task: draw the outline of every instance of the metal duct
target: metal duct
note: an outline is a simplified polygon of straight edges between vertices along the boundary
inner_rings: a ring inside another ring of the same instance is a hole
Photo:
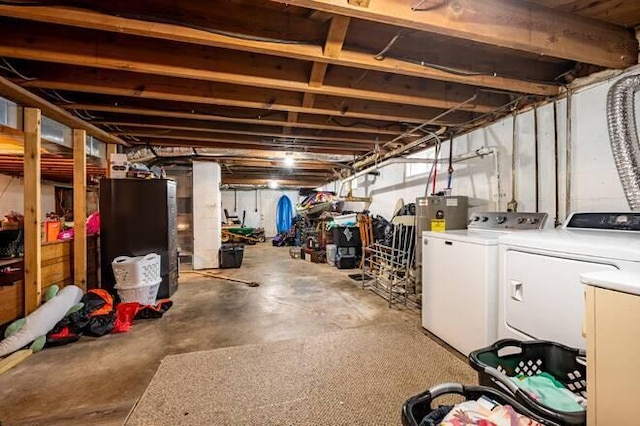
[[[635,110],[635,94],[640,88],[640,75],[632,75],[624,78],[615,83],[609,91],[607,102],[607,113],[610,142],[614,158],[627,200],[632,211],[640,210],[640,144],[636,125]]]

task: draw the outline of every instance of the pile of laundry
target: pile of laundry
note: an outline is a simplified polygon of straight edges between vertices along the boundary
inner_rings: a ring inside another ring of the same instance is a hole
[[[161,301],[156,305],[142,305],[138,303],[115,303],[113,296],[105,290],[99,289],[88,290],[81,300],[82,308],[65,316],[47,335],[45,347],[62,345],[78,341],[82,335],[100,337],[110,333],[121,333],[129,331],[133,324],[133,320],[143,319],[161,318],[166,311],[172,306],[172,302],[168,300]]]
[[[27,346],[34,353],[48,346],[58,346],[78,341],[82,335],[98,337],[110,333],[119,333],[129,331],[135,319],[160,318],[173,305],[170,300],[161,301],[155,305],[142,305],[138,303],[118,303],[109,292],[101,289],[89,290],[85,295],[79,287],[72,285],[60,289],[55,285],[48,288],[45,296],[46,302],[33,312],[9,325],[5,330],[4,339],[0,343],[0,357],[11,354]]]
[[[478,400],[471,400],[460,403],[454,406],[441,406],[427,415],[421,422],[419,426],[466,426],[471,425],[494,426],[542,426],[542,424],[516,412],[510,405],[502,405],[485,396],[481,396]]]
[[[585,410],[587,405],[587,399],[569,390],[551,374],[543,372],[533,376],[518,375],[509,379],[526,392],[530,396],[539,403],[555,410],[569,412],[577,412]]]

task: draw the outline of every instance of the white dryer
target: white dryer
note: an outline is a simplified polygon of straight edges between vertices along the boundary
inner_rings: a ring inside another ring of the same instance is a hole
[[[582,335],[582,326],[584,311],[584,292],[579,276],[584,273],[609,270],[640,270],[640,213],[573,213],[561,228],[533,233],[513,233],[499,238],[499,272],[500,276],[498,338],[536,339],[553,341],[577,348],[585,349],[585,341]]]
[[[469,221],[468,230],[454,230],[442,232],[425,231],[422,235],[423,248],[422,253],[422,326],[466,356],[472,351],[493,344],[497,337],[498,307],[498,237],[507,233],[514,231],[539,229],[543,227],[547,217],[547,213],[520,213],[486,212],[472,215]]]

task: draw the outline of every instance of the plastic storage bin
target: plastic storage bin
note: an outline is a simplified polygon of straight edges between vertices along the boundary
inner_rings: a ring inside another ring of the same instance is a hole
[[[357,215],[358,214],[354,213],[352,214],[348,214],[334,217],[333,220],[337,226],[355,226],[357,223]]]
[[[161,255],[154,253],[150,253],[144,256],[135,257],[121,256],[115,258],[112,262],[112,267],[117,286],[129,288],[144,284],[152,284],[161,279]]]
[[[160,277],[155,283],[147,283],[135,286],[121,286],[118,284],[114,287],[117,291],[120,298],[123,303],[131,303],[136,302],[145,305],[155,305],[158,292],[162,280]]]
[[[405,426],[419,426],[423,419],[430,413],[439,407],[433,403],[435,399],[444,396],[460,395],[466,400],[476,400],[483,396],[487,397],[503,405],[510,405],[515,411],[532,419],[544,425],[553,426],[557,426],[557,424],[542,417],[532,412],[525,406],[521,404],[513,398],[495,389],[483,386],[466,386],[454,383],[447,383],[438,385],[418,395],[411,397],[403,404],[402,411],[402,424]]]
[[[546,341],[528,341],[524,342],[513,339],[504,339],[497,342],[492,346],[472,352],[469,356],[470,365],[478,372],[478,378],[481,385],[490,386],[507,392],[531,411],[543,417],[562,425],[586,425],[586,410],[574,412],[558,411],[539,403],[516,385],[508,378],[520,374],[532,376],[542,372],[546,372],[552,375],[568,389],[574,393],[586,398],[587,389],[586,374],[586,356],[585,351],[565,346],[558,343]]]
[[[239,268],[242,263],[244,251],[244,245],[223,244],[219,251],[220,264],[220,268],[226,269],[231,268]]]

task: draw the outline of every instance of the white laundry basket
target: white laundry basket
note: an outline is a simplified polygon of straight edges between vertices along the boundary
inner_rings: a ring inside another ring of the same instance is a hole
[[[148,285],[156,283],[161,278],[160,274],[161,258],[159,254],[153,253],[146,254],[148,255],[135,257],[121,256],[115,258],[112,263],[112,267],[117,285],[123,288],[130,288],[145,284]]]
[[[160,277],[156,282],[148,284],[143,284],[129,287],[117,285],[115,287],[122,302],[125,303],[139,303],[143,305],[155,305],[158,292],[162,280]]]

